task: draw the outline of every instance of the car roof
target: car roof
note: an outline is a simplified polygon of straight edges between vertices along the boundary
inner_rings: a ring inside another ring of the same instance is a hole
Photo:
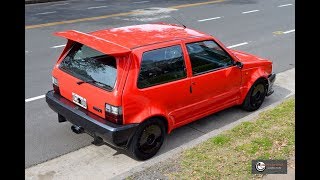
[[[178,39],[182,39],[196,37],[207,37],[210,35],[191,29],[182,27],[174,24],[169,24],[160,23],[156,24],[145,24],[129,26],[100,30],[89,33],[88,34],[114,43],[130,49],[148,45],[153,44],[170,41]]]

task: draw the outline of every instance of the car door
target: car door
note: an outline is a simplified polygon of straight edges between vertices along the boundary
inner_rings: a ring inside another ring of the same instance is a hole
[[[188,59],[190,62],[192,71],[191,84],[190,88],[193,102],[192,106],[193,112],[193,116],[196,117],[207,115],[218,110],[223,109],[236,103],[236,101],[239,97],[240,86],[241,82],[241,71],[238,67],[234,65],[234,61],[230,55],[217,43],[213,40],[202,40],[204,41],[188,42],[185,45],[188,55]]]
[[[126,119],[144,119],[149,116],[160,115],[166,115],[173,125],[185,120],[192,113],[192,109],[188,106],[191,104],[191,95],[189,90],[191,82],[188,70],[186,67],[185,55],[182,50],[183,45],[181,41],[166,42],[166,43],[151,45],[135,51],[137,55],[137,62],[138,64],[134,65],[133,71],[129,72],[128,77],[138,77],[136,82],[131,81],[127,81],[126,87],[137,86],[134,88],[125,88],[123,97],[125,116]],[[133,83],[132,85],[127,83]]]

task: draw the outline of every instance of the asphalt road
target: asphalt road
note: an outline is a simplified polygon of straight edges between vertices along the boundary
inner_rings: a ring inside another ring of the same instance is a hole
[[[63,48],[62,46],[66,41],[52,35],[53,32],[73,29],[85,32],[106,28],[162,21],[172,23],[178,23],[169,16],[174,17],[184,23],[187,27],[196,29],[213,35],[222,41],[225,45],[274,60],[274,72],[278,73],[293,68],[295,64],[295,22],[294,0],[243,0],[225,1],[216,3],[188,6],[177,6],[180,4],[197,3],[205,1],[190,0],[186,1],[166,1],[162,0],[154,1],[138,1],[122,1],[116,2],[98,0],[94,1],[78,0],[76,1],[63,1],[52,3],[26,5],[25,58],[25,152],[25,168],[73,151],[90,144],[92,138],[86,134],[76,135],[71,132],[69,123],[58,124],[56,113],[49,109],[42,95],[52,88],[51,81],[51,70]],[[218,128],[248,114],[236,108],[232,108],[176,130],[169,136],[167,146],[161,151],[167,151],[191,140],[212,128]],[[272,96],[266,99],[266,105],[276,101],[290,93],[283,89],[279,88]],[[138,14],[134,13],[121,16],[116,16],[105,18],[101,16],[130,12],[140,9]],[[33,28],[28,28],[29,26],[51,22],[52,26]],[[66,20],[81,19],[82,22],[66,23]],[[167,9],[171,6],[176,6],[177,9]],[[96,20],[89,19],[92,17],[101,17]]]

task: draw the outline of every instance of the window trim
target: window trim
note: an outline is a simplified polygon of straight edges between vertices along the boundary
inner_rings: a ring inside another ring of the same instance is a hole
[[[153,49],[147,50],[142,52],[140,60],[141,60],[140,63],[139,70],[137,74],[136,82],[136,86],[139,90],[143,90],[149,88],[161,85],[173,82],[181,80],[188,78],[186,63],[186,59],[185,59],[183,50],[182,45],[183,44],[177,44],[173,45],[165,46]],[[180,47],[182,54],[183,61],[184,67],[185,77],[179,78],[180,79],[175,79],[173,80],[160,83],[155,84],[141,88],[138,86],[140,71],[141,73],[141,66],[143,59],[143,55],[144,53],[156,50],[161,49],[172,47],[174,46],[180,46]]]
[[[222,67],[214,69],[201,72],[194,74],[192,74],[193,77],[198,76],[209,73],[217,71],[224,69],[226,69],[235,65],[230,65],[228,66]]]
[[[196,76],[202,75],[205,74],[216,71],[223,69],[224,69],[234,66],[236,61],[233,58],[222,46],[213,39],[204,39],[206,40],[202,40],[190,42],[184,43],[184,44],[186,48],[187,55],[189,59],[191,67],[191,72],[193,77]],[[205,71],[197,73],[194,73],[192,68],[192,64],[189,52],[187,46],[187,44],[192,44],[201,42],[205,42],[203,41],[212,41],[224,52],[231,58],[232,62],[232,64],[224,67],[221,67]]]

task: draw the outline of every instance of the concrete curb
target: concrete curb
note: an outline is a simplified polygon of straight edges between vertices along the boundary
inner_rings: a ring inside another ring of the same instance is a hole
[[[25,4],[31,4],[42,3],[51,2],[62,1],[66,1],[64,0],[25,0]]]
[[[268,106],[261,109],[245,117],[223,127],[212,131],[179,147],[178,147],[158,156],[155,157],[149,160],[144,163],[137,166],[133,168],[129,171],[123,173],[113,178],[110,178],[113,180],[124,179],[129,176],[134,174],[134,173],[142,171],[147,168],[150,167],[155,164],[168,159],[174,155],[179,153],[183,151],[184,150],[191,148],[213,137],[218,135],[224,131],[227,130],[231,129],[242,122],[251,121],[257,118],[259,114],[263,112],[271,109],[275,107],[291,97],[292,97],[296,94],[291,94],[285,98]]]

